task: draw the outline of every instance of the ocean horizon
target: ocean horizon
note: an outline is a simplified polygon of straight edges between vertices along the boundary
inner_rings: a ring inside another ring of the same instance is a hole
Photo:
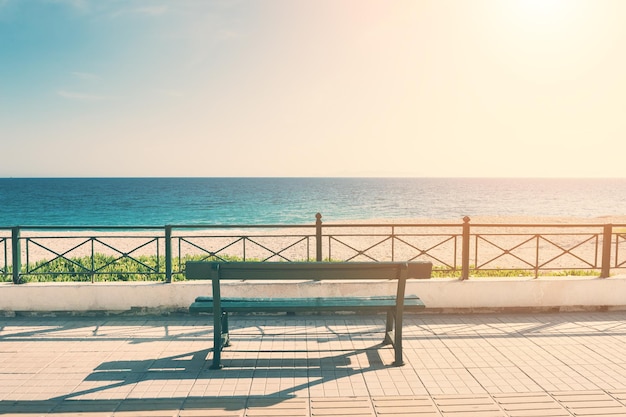
[[[591,218],[626,215],[626,178],[448,178],[374,177],[77,177],[73,178],[0,178],[0,227],[25,226],[136,226],[249,224],[309,224],[315,221],[315,213],[321,213],[324,221],[384,219],[461,219],[465,216],[526,216]]]

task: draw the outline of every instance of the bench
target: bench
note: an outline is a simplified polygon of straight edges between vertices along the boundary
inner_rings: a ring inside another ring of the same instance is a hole
[[[212,313],[214,323],[214,343],[212,369],[221,369],[221,350],[231,344],[228,327],[228,312],[286,312],[291,313],[309,311],[340,311],[373,313],[380,312],[387,312],[385,335],[383,345],[392,344],[395,356],[394,366],[403,366],[402,345],[402,324],[404,310],[417,311],[425,307],[423,302],[415,295],[405,295],[406,280],[410,278],[430,278],[432,267],[431,262],[229,262],[186,262],[186,279],[207,279],[212,281],[212,297],[198,296],[189,308],[190,314]],[[397,280],[396,295],[308,298],[284,298],[280,297],[262,298],[221,298],[220,282],[224,280],[266,280],[270,281],[295,280]]]

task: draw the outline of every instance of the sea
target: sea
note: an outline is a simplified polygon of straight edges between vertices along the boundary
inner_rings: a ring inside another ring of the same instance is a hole
[[[626,178],[604,179],[472,178],[164,178],[0,178],[0,227],[25,226],[134,226],[199,225],[309,224],[315,221],[315,213],[321,213],[323,221],[371,220],[378,219],[461,219],[465,216],[560,216],[590,218],[626,214]]]

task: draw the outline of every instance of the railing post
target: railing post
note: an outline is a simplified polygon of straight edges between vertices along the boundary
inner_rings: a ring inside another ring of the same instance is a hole
[[[90,238],[91,246],[91,283],[95,283],[95,246],[94,244],[95,238]]]
[[[322,259],[322,223],[321,219],[322,215],[320,213],[316,213],[315,218],[316,216],[316,221],[315,225],[316,229],[316,261],[321,263]]]
[[[12,228],[12,239],[11,243],[12,251],[12,278],[14,284],[20,284],[21,260],[21,251],[20,234],[20,230],[19,226],[17,226]]]
[[[172,237],[172,226],[166,224],[165,229],[165,273],[166,283],[172,283],[172,241],[171,243]]]
[[[611,248],[612,234],[612,224],[605,224],[604,227],[603,234],[602,257],[601,273],[600,278],[608,278],[610,275]]]
[[[461,255],[462,261],[462,270],[461,279],[466,281],[469,277],[469,270],[470,248],[470,219],[467,215],[463,218],[462,243],[462,251]]]

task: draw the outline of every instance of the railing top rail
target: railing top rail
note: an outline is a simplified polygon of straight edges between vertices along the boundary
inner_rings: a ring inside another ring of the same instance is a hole
[[[201,224],[197,224],[167,225],[176,229],[229,229],[233,228],[242,229],[267,228],[314,228],[315,224],[310,223],[306,224],[206,224],[208,225]]]
[[[608,223],[599,222],[595,223],[470,223],[470,227],[537,227],[560,228],[587,227],[602,227],[609,224],[615,227],[626,227],[626,224]],[[454,223],[419,222],[411,223],[396,223],[392,222],[384,223],[362,223],[358,222],[350,223],[339,223],[325,222],[324,227],[350,228],[361,227],[422,227],[426,228],[431,227],[456,227],[463,226],[464,222]]]
[[[170,227],[174,229],[230,229],[234,228],[239,229],[270,228],[274,229],[279,228],[314,228],[316,224],[297,224],[293,225],[281,224],[256,224],[252,225],[248,224],[198,224],[188,225],[184,224],[180,225],[177,224],[173,225],[162,225],[158,226],[146,225],[140,226],[123,226],[119,225],[115,226],[108,225],[104,226],[98,225],[82,225],[60,226],[40,225],[10,226],[0,226],[0,230],[11,230],[16,227],[23,231],[28,230],[117,230],[121,231],[136,230],[161,230],[166,227]]]
[[[28,225],[0,226],[0,230],[11,230],[15,228],[22,230],[160,230],[166,227],[174,229],[236,229],[291,228],[316,228],[316,223],[308,223],[304,224],[176,224],[152,225]],[[467,222],[471,227],[490,228],[515,227],[524,228],[581,228],[602,227],[606,225],[622,228],[626,227],[626,223],[619,224],[598,222],[594,223],[475,223]],[[417,227],[421,228],[444,227],[460,227],[467,223],[462,222],[456,223],[445,222],[441,223],[433,222],[404,222],[398,223],[392,221],[384,223],[368,223],[362,222],[343,223],[323,222],[323,228],[332,228],[389,227]]]
[[[0,227],[0,230],[11,230],[16,227],[23,231],[30,230],[60,230],[64,231],[71,230],[118,230],[122,231],[127,230],[158,230],[163,229],[164,226],[122,226],[100,225],[78,225],[62,226],[40,225],[17,225],[10,227]]]
[[[495,228],[502,227],[535,228],[583,228],[602,227],[606,225],[610,225],[616,227],[626,227],[626,224],[598,223],[528,223],[471,223],[471,228],[480,227],[491,227]]]
[[[324,224],[324,228],[347,228],[370,227],[435,227],[458,227],[463,226],[463,223],[336,223],[332,223],[326,222]]]

